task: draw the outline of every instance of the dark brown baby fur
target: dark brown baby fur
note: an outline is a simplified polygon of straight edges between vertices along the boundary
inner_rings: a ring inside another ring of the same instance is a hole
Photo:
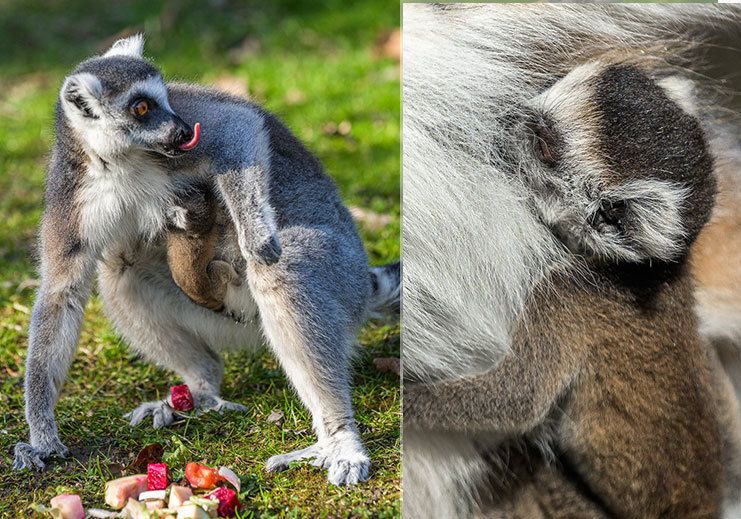
[[[692,283],[684,265],[642,267],[646,272],[593,271],[589,280],[571,273],[556,273],[533,300],[527,316],[519,325],[511,353],[490,373],[426,386],[420,385],[405,388],[405,422],[416,426],[481,433],[496,431],[511,436],[546,437],[559,458],[569,465],[585,499],[608,517],[718,517],[722,498],[723,468],[721,463],[723,439],[707,348],[699,337],[692,307]],[[639,281],[650,285],[626,284],[623,280]],[[536,477],[551,478],[536,471]]]
[[[231,265],[224,261],[214,259],[215,248],[218,242],[223,224],[223,210],[209,187],[203,184],[180,194],[177,205],[186,210],[186,229],[172,225],[167,234],[167,256],[173,279],[179,288],[194,302],[215,311],[222,311],[224,304],[224,299],[228,285],[239,281],[239,277]]]

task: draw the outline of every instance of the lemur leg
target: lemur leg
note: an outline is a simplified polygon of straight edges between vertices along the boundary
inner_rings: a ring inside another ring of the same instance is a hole
[[[15,447],[14,469],[34,468],[42,470],[45,466],[43,460],[54,454],[65,457],[68,451],[59,438],[57,425],[54,416],[54,409],[74,355],[79,337],[84,310],[89,294],[95,262],[86,249],[81,249],[72,254],[61,255],[57,240],[50,229],[42,224],[42,282],[36,297],[32,313],[29,331],[29,346],[26,361],[25,390],[25,414],[30,433],[30,443],[18,442]]]
[[[166,266],[162,270],[142,272],[135,265],[121,270],[120,266],[109,264],[102,268],[99,283],[107,313],[116,327],[132,347],[147,359],[167,369],[175,371],[189,387],[193,395],[195,408],[199,413],[214,409],[220,412],[227,410],[245,411],[247,407],[220,399],[219,390],[223,373],[223,362],[220,355],[209,347],[207,343],[189,328],[188,322],[201,321],[209,318],[210,311],[195,305],[187,299],[167,276]],[[126,415],[134,426],[148,416],[152,416],[154,428],[170,425],[174,419],[169,395],[163,400],[144,403]]]
[[[269,471],[285,469],[291,461],[313,458],[314,464],[328,469],[329,482],[338,485],[352,485],[369,477],[370,460],[361,442],[354,419],[350,395],[349,370],[349,354],[353,339],[352,319],[343,314],[342,303],[332,298],[332,287],[322,286],[324,277],[316,271],[316,265],[306,266],[314,260],[297,257],[298,252],[289,249],[287,253],[290,260],[271,266],[252,263],[247,278],[260,311],[264,331],[285,372],[305,406],[309,409],[318,441],[315,445],[286,454],[271,457],[265,466]]]
[[[252,165],[239,170],[234,170],[216,175],[216,182],[221,197],[225,203],[236,227],[239,246],[245,258],[252,259],[264,264],[270,265],[277,262],[281,255],[281,248],[278,236],[274,213],[270,203],[267,178],[268,172],[260,165]]]

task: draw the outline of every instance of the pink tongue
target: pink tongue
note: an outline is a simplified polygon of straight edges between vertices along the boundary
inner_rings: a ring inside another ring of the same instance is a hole
[[[186,151],[190,150],[196,147],[199,141],[200,137],[200,123],[196,122],[194,126],[194,134],[192,139],[188,142],[180,145],[179,149]]]

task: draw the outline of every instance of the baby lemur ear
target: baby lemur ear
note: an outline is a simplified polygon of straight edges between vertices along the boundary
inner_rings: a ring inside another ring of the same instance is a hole
[[[137,34],[127,38],[117,40],[112,46],[104,55],[104,57],[119,56],[128,56],[137,58],[141,58],[143,54],[144,40],[143,34]]]
[[[688,246],[686,229],[683,220],[683,206],[688,195],[688,189],[671,182],[655,179],[637,179],[606,189],[601,195],[588,209],[588,220],[597,236],[593,240],[597,254],[611,260],[636,262],[650,260],[672,261],[676,259],[686,252]]]
[[[77,116],[93,119],[98,119],[102,113],[100,100],[102,95],[103,90],[102,85],[97,77],[88,73],[78,73],[67,78],[61,90],[60,96],[65,113],[70,117]]]

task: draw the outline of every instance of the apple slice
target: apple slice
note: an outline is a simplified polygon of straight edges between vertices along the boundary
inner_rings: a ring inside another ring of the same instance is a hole
[[[147,490],[147,475],[132,475],[107,482],[105,486],[105,501],[108,506],[117,509],[121,509],[126,505],[129,498],[137,499],[139,494]]]
[[[85,514],[81,499],[78,495],[72,494],[62,494],[53,498],[50,503],[52,508],[56,508],[62,514],[58,517],[61,519],[85,519]]]
[[[169,509],[177,509],[181,506],[193,496],[193,492],[190,488],[176,485],[173,485],[170,489],[170,494],[168,506]]]

